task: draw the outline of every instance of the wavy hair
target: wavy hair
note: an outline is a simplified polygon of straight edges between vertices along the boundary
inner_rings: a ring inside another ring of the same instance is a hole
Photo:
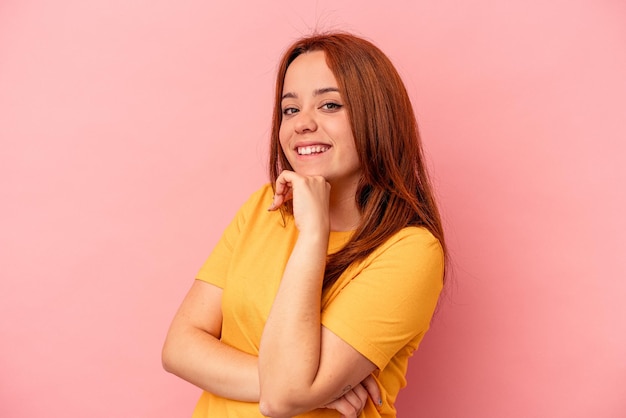
[[[336,79],[347,109],[362,172],[355,197],[361,220],[350,240],[341,250],[328,256],[323,283],[324,290],[332,285],[351,264],[364,259],[394,234],[408,226],[421,226],[427,228],[439,241],[447,255],[442,225],[425,164],[417,122],[407,91],[397,71],[386,55],[371,42],[347,33],[334,33],[317,34],[300,39],[287,49],[280,62],[277,76],[271,136],[269,172],[273,187],[282,170],[292,168],[282,150],[279,139],[279,131],[282,120],[281,101],[285,75],[290,64],[301,54],[320,50],[324,52],[327,64]],[[284,211],[291,213],[291,206],[287,205]]]

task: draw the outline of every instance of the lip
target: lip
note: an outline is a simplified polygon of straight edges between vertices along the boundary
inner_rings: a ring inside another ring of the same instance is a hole
[[[303,142],[298,142],[294,145],[293,149],[297,152],[297,149],[301,147],[318,146],[329,147],[329,148],[333,147],[330,144],[321,142],[313,141],[301,141]]]
[[[327,153],[332,147],[329,145],[323,145],[319,143],[313,143],[313,145],[299,145],[295,147],[294,151],[298,159],[304,159],[317,158]]]

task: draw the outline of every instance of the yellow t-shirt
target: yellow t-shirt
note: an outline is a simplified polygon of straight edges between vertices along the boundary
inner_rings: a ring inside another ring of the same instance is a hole
[[[427,330],[442,287],[443,267],[443,253],[439,241],[425,228],[407,227],[393,236],[363,261],[349,267],[331,288],[325,291],[322,300],[322,324],[361,353],[378,367],[377,378],[383,397],[383,407],[380,412],[369,399],[361,418],[395,417],[394,403],[400,389],[405,386],[408,361]],[[291,218],[283,219],[279,212],[267,212],[273,197],[271,186],[266,185],[251,196],[238,212],[198,274],[197,279],[211,283],[223,289],[222,304],[223,320],[221,341],[249,354],[258,355],[261,336],[286,264],[299,234]],[[257,403],[249,403],[227,400],[204,391],[195,409],[193,418],[207,417],[232,418],[262,417]],[[329,253],[337,252],[350,238],[352,232],[330,232]],[[339,417],[335,410],[319,409],[299,417]]]

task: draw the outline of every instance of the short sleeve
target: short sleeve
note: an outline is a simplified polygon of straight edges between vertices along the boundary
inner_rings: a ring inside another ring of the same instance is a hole
[[[428,328],[442,288],[444,263],[443,251],[439,242],[430,232],[423,228],[410,227],[402,230],[365,260],[350,280],[322,312],[322,324],[366,357],[382,370],[396,353],[407,346],[414,351]],[[343,274],[351,274],[349,270]]]
[[[227,227],[210,255],[200,269],[195,278],[217,286],[223,289],[225,287],[229,269],[234,249],[252,213],[259,204],[262,199],[269,193],[270,186],[266,185],[251,196],[238,211],[234,218]]]

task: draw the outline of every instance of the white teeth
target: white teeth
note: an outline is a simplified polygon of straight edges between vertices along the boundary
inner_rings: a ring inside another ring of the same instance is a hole
[[[331,147],[325,146],[321,146],[317,145],[319,146],[314,146],[298,147],[296,152],[300,155],[308,155],[316,153],[322,153],[328,150]]]

